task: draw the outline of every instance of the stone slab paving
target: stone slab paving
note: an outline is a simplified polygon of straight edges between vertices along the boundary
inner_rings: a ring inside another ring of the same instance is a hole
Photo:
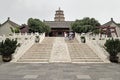
[[[43,62],[48,63],[49,62],[50,56],[52,49],[53,43],[55,38],[53,37],[54,38],[49,37],[45,37],[45,38],[42,42],[41,44],[37,43],[32,46],[18,61],[16,62],[24,62],[25,63],[30,62],[34,62],[45,63]]]
[[[50,62],[71,62],[71,59],[68,51],[67,44],[65,42],[64,37],[56,37],[54,42],[52,52],[51,53]]]
[[[79,43],[77,39],[75,38],[71,40],[67,40],[65,39],[66,44],[67,43],[71,43],[69,44],[74,43]]]
[[[107,63],[99,64],[96,63],[92,64],[81,64],[69,63],[63,64],[65,63],[58,63],[60,64],[56,63],[2,63],[4,64],[0,65],[0,80],[120,80],[120,64]]]
[[[44,44],[53,44],[54,43],[54,39],[57,37],[45,37],[43,41],[41,42]]]

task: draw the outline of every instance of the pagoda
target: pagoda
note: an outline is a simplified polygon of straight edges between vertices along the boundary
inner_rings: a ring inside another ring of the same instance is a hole
[[[61,11],[60,7],[59,10],[57,10],[55,14],[54,21],[65,21],[64,13],[62,9]]]

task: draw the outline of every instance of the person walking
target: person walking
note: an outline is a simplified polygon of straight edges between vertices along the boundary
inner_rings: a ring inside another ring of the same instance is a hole
[[[65,41],[67,38],[67,34],[68,33],[64,32]]]

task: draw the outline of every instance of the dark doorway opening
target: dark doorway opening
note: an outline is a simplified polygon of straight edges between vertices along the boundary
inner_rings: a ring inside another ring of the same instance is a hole
[[[63,32],[58,32],[58,36],[57,34],[58,37],[63,37],[63,35],[64,37]]]
[[[51,32],[49,34],[50,37],[64,37],[64,32],[69,32],[69,28],[51,28]]]

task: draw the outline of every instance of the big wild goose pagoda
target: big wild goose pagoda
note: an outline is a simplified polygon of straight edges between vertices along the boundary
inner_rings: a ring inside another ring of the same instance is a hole
[[[68,32],[71,31],[71,24],[75,21],[66,21],[65,22],[64,11],[59,8],[60,9],[56,10],[55,17],[54,16],[54,21],[44,21],[46,24],[50,26],[51,30],[51,33],[50,31],[49,36],[54,36],[52,37],[60,36],[64,36],[64,32]]]

